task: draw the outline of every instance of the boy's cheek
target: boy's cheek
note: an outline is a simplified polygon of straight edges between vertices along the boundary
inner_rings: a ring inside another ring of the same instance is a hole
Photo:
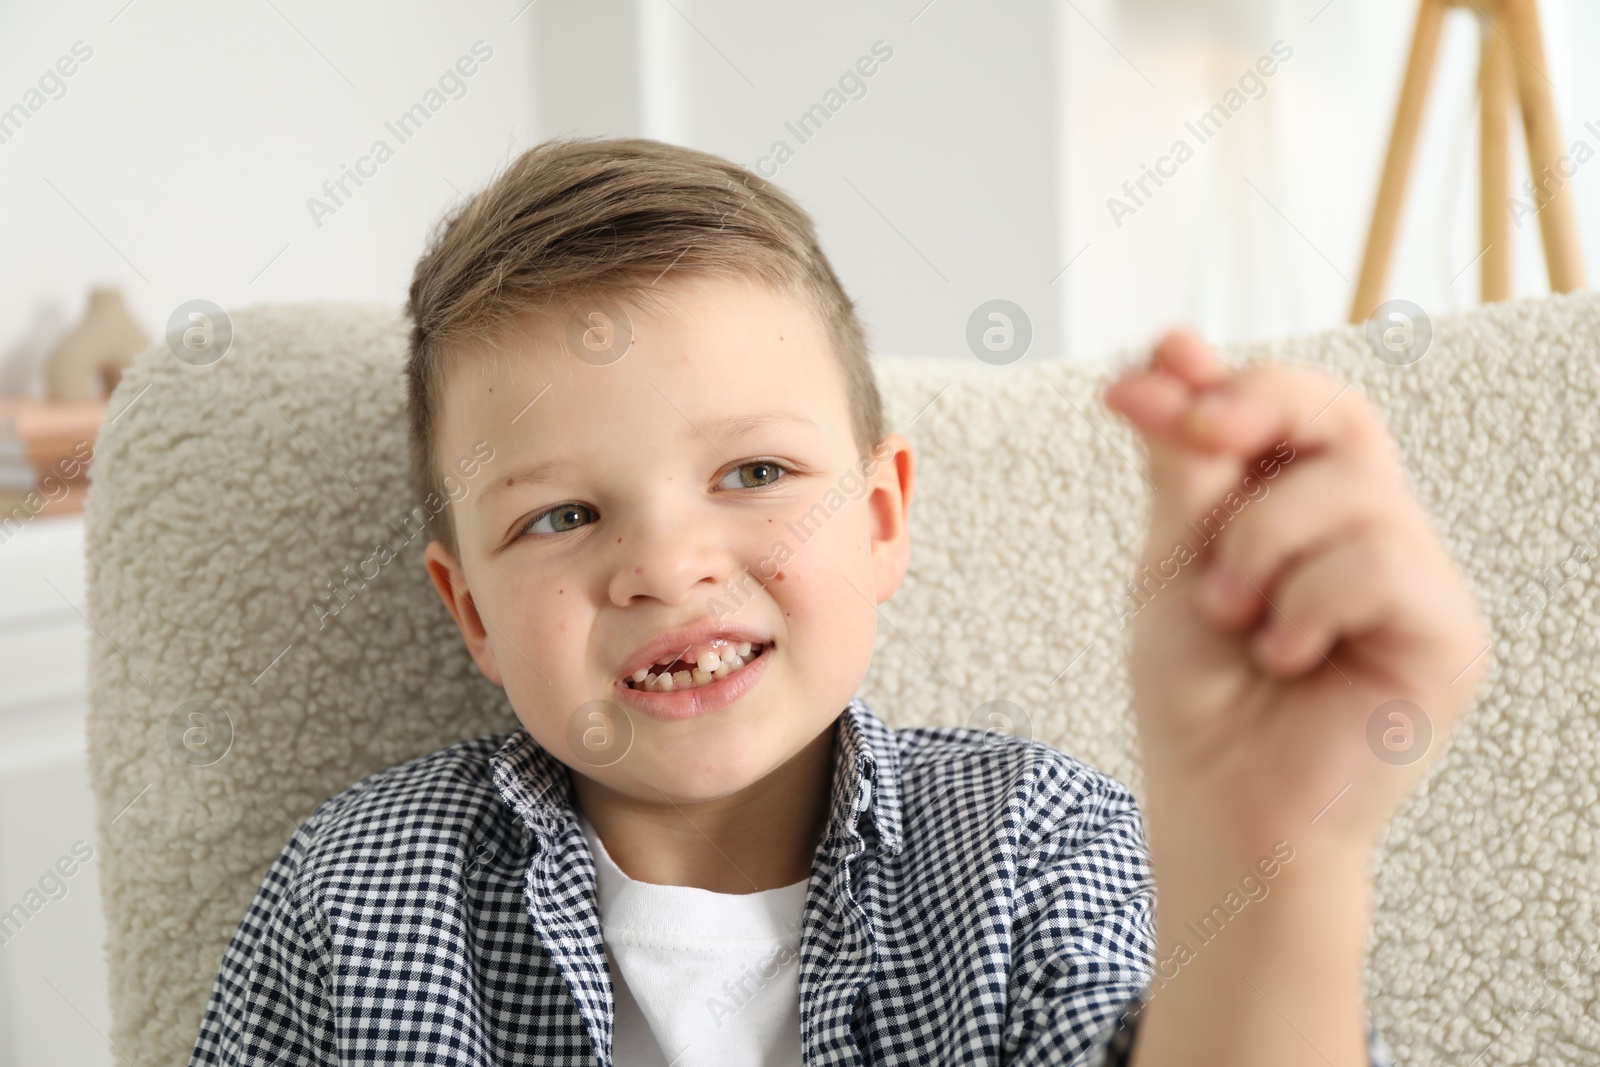
[[[829,544],[810,543],[783,569],[781,578],[768,585],[783,616],[777,623],[788,637],[792,665],[804,685],[816,684],[819,698],[836,699],[835,689],[853,691],[871,663],[878,614],[864,532],[857,548],[852,546],[841,528]]]
[[[819,527],[803,528],[793,521],[780,530],[772,548],[764,554],[765,570],[761,577],[769,593],[787,612],[800,608],[823,616],[858,605],[870,612],[872,605],[870,538],[862,506],[855,505],[851,514],[841,513]]]
[[[573,588],[563,585],[546,590],[505,588],[499,598],[501,617],[487,616],[489,634],[495,650],[495,660],[506,695],[522,724],[541,742],[564,729],[566,713],[559,705],[565,701],[577,704],[594,698],[594,668],[585,648],[575,638],[577,621],[561,614],[550,606],[572,599],[572,609],[580,609]]]

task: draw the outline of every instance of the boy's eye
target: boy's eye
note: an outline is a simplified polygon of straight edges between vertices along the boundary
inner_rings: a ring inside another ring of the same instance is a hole
[[[586,514],[592,518],[593,511],[585,505],[573,503],[559,505],[535,517],[521,531],[525,534],[545,534],[565,532],[582,524],[581,515]],[[576,512],[581,517],[576,520],[571,519]],[[540,529],[548,521],[548,528]]]
[[[577,528],[587,521],[592,522],[595,516],[594,510],[580,503],[564,503],[535,516],[519,531],[523,535],[551,535]],[[773,484],[791,471],[775,461],[759,460],[742,464],[730,470],[719,483],[719,487],[737,489],[758,488]],[[737,478],[741,484],[730,486],[722,485],[730,478]],[[748,480],[742,474],[747,471],[752,472]]]
[[[753,476],[753,483],[730,486],[726,488],[756,488],[776,482],[788,469],[773,461],[761,460],[746,463],[729,471],[723,480],[736,476],[747,470],[759,472]]]

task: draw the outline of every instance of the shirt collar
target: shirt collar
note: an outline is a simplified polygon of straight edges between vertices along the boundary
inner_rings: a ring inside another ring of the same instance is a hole
[[[898,855],[902,848],[901,827],[901,799],[897,742],[893,730],[870,710],[860,698],[853,698],[837,722],[830,833],[842,829],[849,834],[858,835],[863,821],[869,822],[881,847],[891,855]]]
[[[894,733],[859,697],[852,699],[835,723],[834,767],[827,838],[840,833],[866,842],[896,856],[902,848],[898,750]],[[576,827],[575,805],[570,770],[534,740],[526,729],[516,730],[491,758],[492,776],[501,798],[523,823],[525,844],[534,836],[547,848],[562,833],[569,822]],[[871,833],[863,836],[862,827],[870,825]]]

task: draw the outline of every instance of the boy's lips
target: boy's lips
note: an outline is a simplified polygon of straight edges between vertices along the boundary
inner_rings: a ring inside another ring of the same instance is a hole
[[[770,640],[763,643],[761,653],[726,677],[699,686],[666,692],[630,689],[626,675],[614,682],[615,699],[627,707],[659,720],[674,721],[691,718],[724,708],[738,700],[758,682],[771,662],[776,648]]]

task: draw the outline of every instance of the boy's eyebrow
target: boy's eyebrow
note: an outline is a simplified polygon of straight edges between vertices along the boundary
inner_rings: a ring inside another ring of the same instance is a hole
[[[814,421],[798,413],[779,408],[763,412],[706,419],[690,428],[689,432],[697,432],[708,438],[714,437],[734,439],[772,425],[785,424],[816,428]]]
[[[782,409],[774,409],[768,411],[706,419],[685,428],[685,436],[698,434],[710,439],[733,440],[770,426],[784,424],[816,428],[816,423],[805,415]],[[571,460],[555,459],[531,465],[493,482],[477,497],[480,502],[493,497],[497,493],[519,484],[536,484],[549,481],[572,470],[575,465]]]

